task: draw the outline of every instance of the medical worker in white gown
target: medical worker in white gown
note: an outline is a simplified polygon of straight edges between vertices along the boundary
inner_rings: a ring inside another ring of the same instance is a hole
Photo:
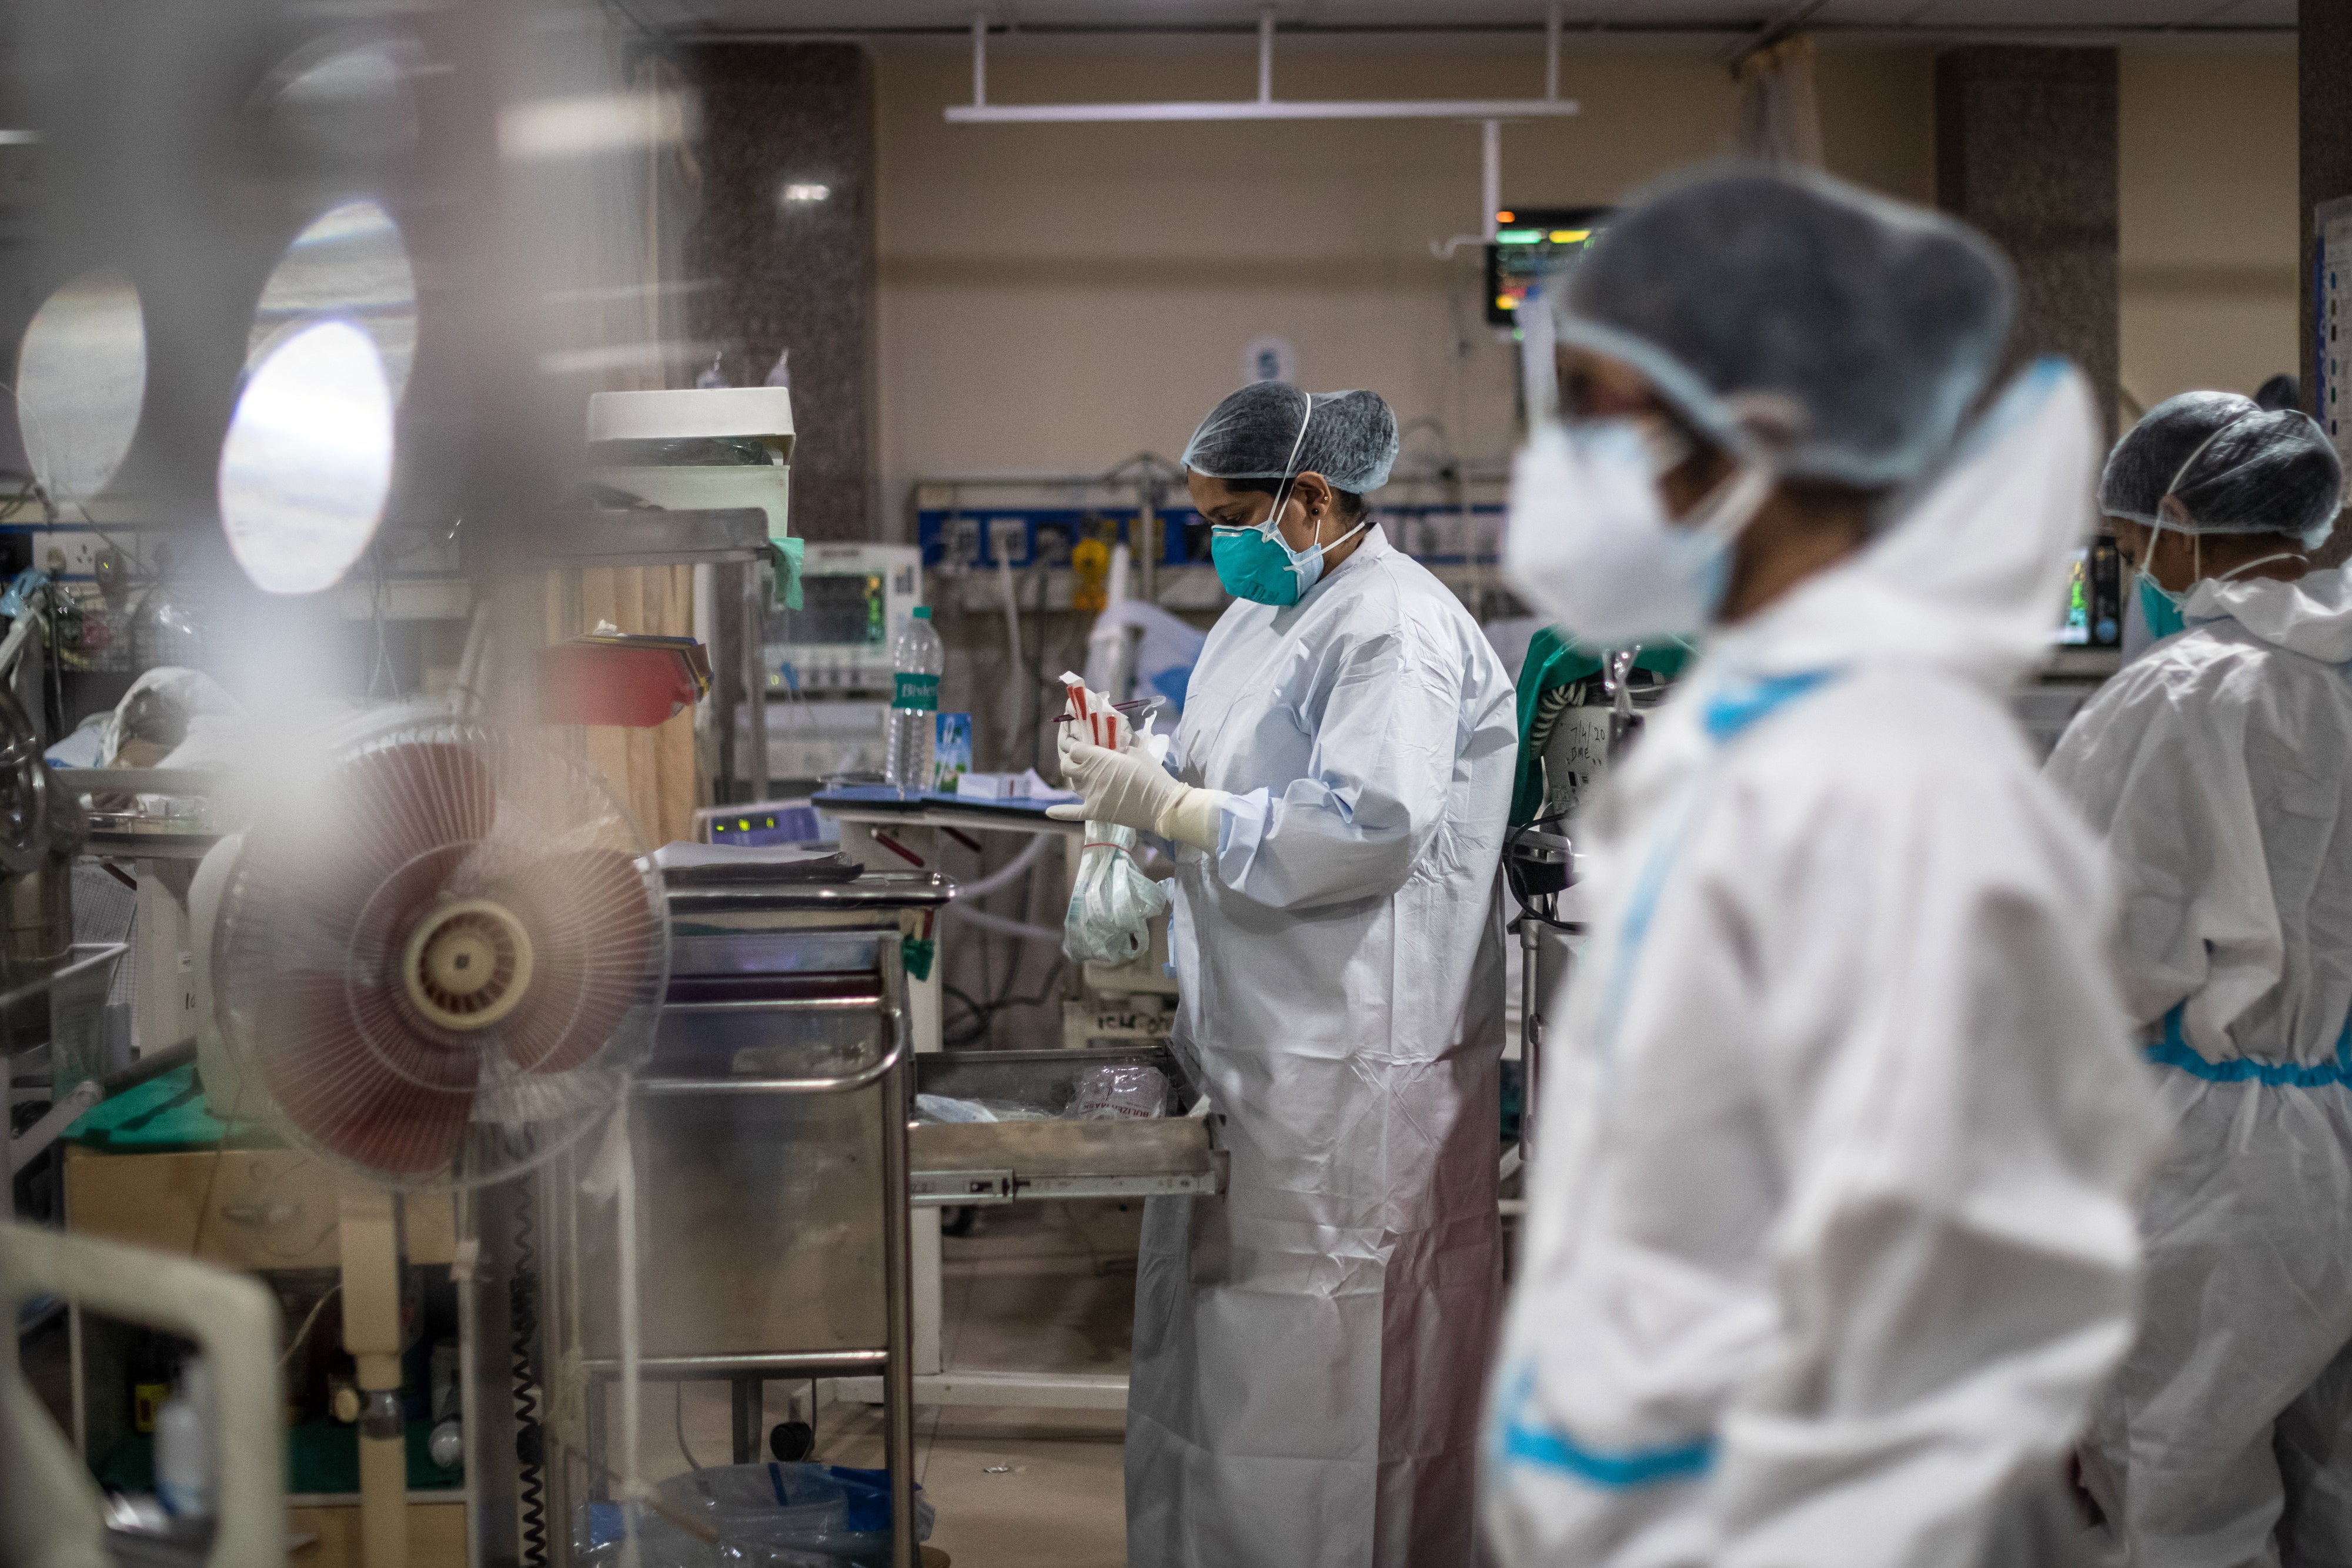
[[[1399,441],[1388,405],[1369,392],[1314,395],[1270,382],[1233,393],[1202,423],[1183,456],[1221,580],[1237,598],[1213,628],[1192,674],[1169,766],[1066,739],[1064,766],[1087,800],[1069,813],[1160,832],[1177,847],[1171,944],[1181,991],[1174,1049],[1213,1106],[1213,1133],[1232,1161],[1223,1196],[1150,1199],[1142,1237],[1126,1454],[1129,1568],[1470,1568],[1478,1394],[1499,1302],[1497,1176],[1502,986],[1497,871],[1517,743],[1513,687],[1475,623],[1443,583],[1385,539],[1361,498],[1384,483]]]
[[[2039,775],[2003,701],[2057,622],[2071,549],[2085,536],[2099,436],[2086,382],[2060,361],[2031,366],[1964,435],[1961,423],[2000,360],[2011,308],[2008,267],[1973,230],[1822,177],[1736,165],[1699,172],[1639,198],[1603,233],[1557,302],[1566,423],[1538,430],[1517,465],[1506,554],[1522,592],[1591,643],[1703,632],[1705,653],[1579,821],[1589,930],[1545,1063],[1526,1243],[1492,1390],[1484,1471],[1487,1542],[1510,1568],[2025,1568],[2063,1559],[2080,1530],[2063,1465],[2134,1328],[2137,1199],[2158,1130],[2107,963],[2110,919],[2094,841]]]
[[[2337,515],[2343,474],[2328,439],[2308,417],[2221,392],[2188,392],[2158,405],[2115,449],[2099,488],[2157,642],[2100,690],[2063,737],[2047,773],[2105,838],[2121,886],[2124,1001],[2153,1061],[2173,1138],[2145,1208],[2148,1276],[2143,1331],[2095,1423],[2082,1471],[2127,1561],[2143,1568],[2242,1568],[2352,1563],[2352,591],[2340,570],[2311,570],[2305,548],[2324,540]]]

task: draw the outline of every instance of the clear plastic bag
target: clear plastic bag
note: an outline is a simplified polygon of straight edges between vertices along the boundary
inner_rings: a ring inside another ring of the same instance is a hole
[[[708,1545],[646,1509],[637,1515],[643,1568],[844,1568],[845,1564],[887,1565],[890,1554],[891,1514],[887,1472],[810,1463],[711,1466],[664,1480],[656,1489],[665,1502],[719,1531],[719,1543]],[[576,1530],[574,1561],[583,1565],[616,1563],[620,1554],[621,1511],[618,1504],[586,1504]],[[929,1538],[935,1519],[931,1506],[917,1499],[918,1540]]]
[[[1149,920],[1169,908],[1166,888],[1144,874],[1136,856],[1140,836],[1134,829],[1088,821],[1077,875],[1066,916],[1063,951],[1072,961],[1122,964],[1141,956],[1150,946]]]
[[[1139,1064],[1115,1064],[1087,1068],[1078,1078],[1075,1101],[1068,1113],[1069,1119],[1087,1120],[1152,1119],[1164,1115],[1169,1086],[1165,1075],[1154,1067]]]
[[[1167,889],[1143,873],[1137,852],[1142,835],[1130,828],[1089,820],[1086,824],[1079,867],[1066,917],[1063,948],[1066,956],[1076,962],[1126,963],[1142,956],[1150,947],[1149,920],[1168,909]],[[1115,750],[1139,751],[1156,762],[1164,762],[1171,737],[1152,733],[1156,715],[1145,712],[1140,729],[1131,727],[1128,715],[1087,687],[1076,673],[1065,672],[1063,678],[1069,698],[1065,719],[1082,727],[1086,739]]]
[[[919,1092],[915,1098],[918,1121],[932,1124],[971,1124],[1044,1120],[1051,1119],[1051,1113],[1040,1107],[1008,1102],[961,1098]]]

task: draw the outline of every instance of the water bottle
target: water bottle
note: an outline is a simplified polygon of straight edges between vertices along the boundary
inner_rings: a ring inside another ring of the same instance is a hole
[[[177,1392],[158,1412],[152,1453],[157,1493],[166,1511],[177,1519],[206,1519],[214,1514],[219,1469],[212,1445],[215,1408],[208,1369],[202,1356],[194,1356],[184,1364]]]
[[[930,623],[929,607],[917,606],[894,647],[893,698],[886,722],[886,777],[905,797],[921,793],[932,788],[936,718],[944,658],[943,643]]]

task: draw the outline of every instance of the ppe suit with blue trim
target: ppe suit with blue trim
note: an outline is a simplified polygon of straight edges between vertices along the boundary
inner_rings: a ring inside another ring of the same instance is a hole
[[[2147,1040],[2173,1141],[2146,1203],[2146,1322],[2084,1446],[2083,1477],[2116,1535],[2117,1558],[2145,1568],[2336,1563],[2352,1560],[2352,588],[2341,571],[2315,571],[2297,580],[2200,580],[2183,604],[2187,627],[2123,669],[2074,719],[2048,764],[2048,776],[2105,838],[2121,889],[2125,1005]]]
[[[1450,591],[1374,528],[1292,607],[1236,601],[1213,628],[1192,675],[1170,763],[1187,785],[1225,791],[1215,851],[1179,845],[1171,944],[1181,991],[1173,1047],[1213,1104],[1213,1133],[1232,1161],[1222,1197],[1149,1199],[1141,1245],[1126,1450],[1129,1562],[1135,1568],[1446,1568],[1471,1563],[1478,1394],[1500,1292],[1496,1189],[1503,988],[1497,869],[1515,775],[1514,691],[1492,649]]]
[[[1487,1539],[1503,1564],[1615,1568],[1824,1568],[2033,1563],[2074,1528],[2057,1479],[2098,1389],[2131,1341],[2137,1268],[2136,1199],[2158,1133],[2105,959],[2109,915],[2095,845],[2035,770],[2002,696],[2046,646],[2072,548],[2084,536],[2097,440],[2087,387],[2070,369],[2044,363],[2011,390],[1953,460],[1859,550],[1742,621],[1709,631],[1706,654],[1578,823],[1590,930],[1547,1051],[1524,1255],[1492,1391],[1484,1458]]]

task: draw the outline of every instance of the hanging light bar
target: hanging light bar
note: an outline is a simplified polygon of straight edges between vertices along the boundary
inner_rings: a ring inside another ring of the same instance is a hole
[[[957,124],[1376,120],[1500,120],[1573,116],[1580,111],[1579,102],[1558,95],[1559,32],[1556,5],[1547,18],[1546,98],[1516,99],[1276,100],[1272,94],[1274,18],[1271,9],[1261,14],[1258,29],[1257,96],[1255,99],[1046,104],[988,103],[985,92],[986,16],[976,14],[973,23],[974,101],[945,108],[945,120]]]
[[[1124,121],[1202,121],[1432,119],[1474,120],[1563,117],[1577,114],[1580,106],[1573,99],[1532,100],[1374,100],[1125,102],[1020,105],[998,104],[949,106],[944,114],[950,123],[1078,123]]]

